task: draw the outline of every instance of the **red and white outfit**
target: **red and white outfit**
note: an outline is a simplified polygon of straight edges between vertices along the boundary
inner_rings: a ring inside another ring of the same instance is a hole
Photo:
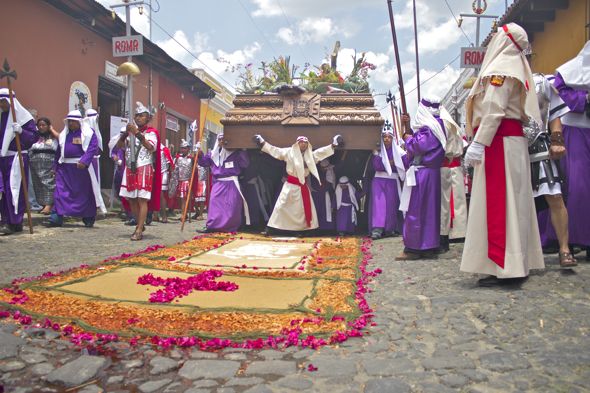
[[[174,171],[176,172],[175,176],[177,176],[178,184],[176,192],[176,196],[181,198],[185,198],[188,196],[193,164],[193,158],[187,154],[186,156],[178,155],[177,156],[174,162]]]
[[[532,191],[527,138],[523,136],[522,123],[531,117],[541,124],[539,109],[531,70],[521,50],[529,45],[525,30],[511,22],[496,32],[489,45],[481,71],[469,95],[466,105],[467,135],[474,136],[474,142],[484,146],[481,162],[475,165],[475,169],[465,244],[460,269],[466,272],[487,274],[501,278],[515,278],[528,276],[530,269],[542,269],[544,264]]]
[[[142,198],[152,201],[152,196],[154,197],[154,201],[158,206],[155,210],[159,210],[159,197],[162,185],[159,132],[154,128],[145,126],[139,130],[143,133],[147,142],[156,148],[155,152],[148,151],[139,140],[135,138],[136,149],[139,151],[137,158],[137,169],[133,172],[129,166],[131,160],[130,137],[127,138],[125,151],[126,165],[123,175],[120,196],[126,198]]]

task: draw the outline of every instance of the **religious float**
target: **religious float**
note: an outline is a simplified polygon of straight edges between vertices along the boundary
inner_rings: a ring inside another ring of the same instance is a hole
[[[338,151],[330,161],[337,164],[337,176],[344,175],[355,180],[361,180],[369,154],[380,145],[380,134],[384,121],[369,90],[367,79],[368,71],[376,67],[365,60],[365,55],[355,56],[353,69],[347,77],[343,77],[335,68],[339,42],[331,57],[331,64],[325,64],[312,70],[300,74],[299,78],[295,77],[296,67],[290,66],[288,57],[276,59],[268,64],[262,62],[263,77],[257,79],[249,68],[242,74],[242,85],[234,101],[234,108],[229,111],[222,120],[227,148],[258,149],[252,137],[259,133],[270,143],[279,147],[291,146],[299,135],[308,136],[311,145],[315,148],[330,144],[334,135],[341,134],[345,140],[344,148]]]

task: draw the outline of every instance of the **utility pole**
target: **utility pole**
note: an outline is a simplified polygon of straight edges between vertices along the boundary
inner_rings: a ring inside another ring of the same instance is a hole
[[[131,6],[143,6],[145,2],[141,0],[139,1],[123,0],[123,3],[119,4],[114,4],[109,8],[114,9],[122,7],[125,7],[126,33],[126,36],[131,36]],[[129,121],[133,119],[133,77],[132,75],[127,75],[127,80],[126,103]],[[127,62],[132,62],[132,56],[127,56]],[[113,18],[115,17],[113,13]]]
[[[461,13],[459,20],[459,27],[460,27],[464,17],[469,17],[476,18],[476,42],[474,46],[479,47],[480,43],[480,32],[481,18],[496,19],[499,17],[496,15],[484,15],[487,8],[487,1],[483,0],[483,5],[482,0],[478,0],[473,3],[472,9],[475,14],[465,14]]]
[[[134,117],[133,100],[133,75],[139,74],[139,69],[132,61],[132,57],[130,54],[127,58],[127,62],[122,65],[118,68],[118,75],[126,75],[127,77],[126,104],[127,108],[127,116],[129,120],[129,123],[133,122]],[[114,8],[125,7],[126,31],[126,37],[131,37],[131,6],[139,6],[142,13],[144,2],[143,0],[136,1],[123,0],[124,3],[112,5],[111,8],[113,11],[113,18],[115,17]],[[135,170],[136,151],[135,138],[132,134],[129,138],[129,142],[131,155],[130,166],[131,170]],[[131,67],[131,69],[122,70],[123,66]]]

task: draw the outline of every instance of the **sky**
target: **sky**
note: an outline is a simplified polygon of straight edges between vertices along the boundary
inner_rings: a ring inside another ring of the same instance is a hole
[[[145,6],[142,15],[136,7],[132,12],[132,26],[146,37],[150,36],[150,17],[153,19],[151,39],[174,58],[190,68],[203,68],[219,81],[234,90],[240,71],[244,65],[252,63],[254,68],[279,56],[291,56],[291,63],[303,68],[305,64],[319,65],[327,59],[337,40],[342,43],[338,58],[338,70],[345,75],[352,69],[354,53],[366,52],[367,60],[378,67],[369,73],[369,82],[377,107],[385,117],[390,118],[390,111],[383,95],[388,91],[397,92],[398,76],[395,61],[386,0],[152,0],[152,12]],[[459,75],[459,55],[461,47],[475,44],[475,19],[466,17],[460,30],[452,13],[458,18],[460,13],[472,13],[472,0],[416,0],[421,88],[421,96],[435,96],[442,98]],[[417,105],[416,80],[412,0],[394,0],[392,4],[397,32],[401,66],[409,114],[415,113]],[[506,0],[481,1],[487,4],[486,15],[504,15]],[[482,19],[481,40],[485,38],[491,29],[492,19]],[[106,6],[122,2],[119,0],[95,0]]]

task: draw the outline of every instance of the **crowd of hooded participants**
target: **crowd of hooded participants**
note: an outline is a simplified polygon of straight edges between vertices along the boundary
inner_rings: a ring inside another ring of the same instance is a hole
[[[590,57],[590,48],[587,43],[577,56],[556,69],[554,75],[533,74],[527,58],[531,51],[525,30],[511,22],[492,37],[480,71],[465,103],[465,125],[460,127],[438,98],[423,97],[414,116],[402,115],[400,128],[393,129],[388,121],[382,129],[379,148],[366,154],[363,168],[351,168],[345,159],[346,140],[335,134],[330,145],[315,147],[305,134],[297,137],[291,146],[275,146],[260,133],[252,137],[260,149],[228,149],[223,134],[217,135],[214,146],[207,148],[183,140],[177,150],[163,143],[157,130],[150,125],[152,110],[137,102],[133,120],[109,141],[102,141],[96,110],[70,110],[61,130],[44,117],[34,118],[14,96],[12,109],[8,89],[0,89],[0,197],[1,230],[5,235],[22,231],[25,206],[15,136],[19,136],[32,209],[48,216],[46,226],[63,227],[65,217],[79,217],[87,228],[94,227],[97,214],[106,213],[115,200],[121,204],[121,218],[133,228],[130,240],[139,241],[151,222],[176,223],[181,220],[203,220],[206,211],[205,232],[251,231],[273,236],[368,235],[374,240],[392,236],[402,236],[404,248],[397,260],[431,259],[449,250],[450,242],[464,242],[461,271],[487,275],[478,282],[483,286],[518,283],[527,278],[531,269],[544,269],[543,251],[557,253],[561,267],[571,268],[577,265],[575,252],[590,253],[590,212],[583,200],[590,192],[590,121],[589,74],[584,66]],[[114,162],[113,182],[109,197],[103,198],[100,186],[99,159],[106,154]],[[151,229],[157,237],[157,225]]]

